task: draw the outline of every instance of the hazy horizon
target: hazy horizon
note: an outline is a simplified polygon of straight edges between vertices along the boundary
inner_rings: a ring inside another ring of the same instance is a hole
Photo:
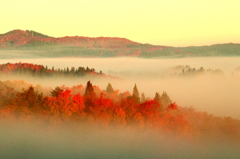
[[[141,43],[148,43],[157,45],[174,46],[191,46],[208,45],[220,43],[240,43],[239,37],[240,35],[239,29],[240,24],[238,20],[240,2],[236,0],[226,1],[217,1],[197,0],[193,1],[185,0],[179,1],[175,0],[169,1],[148,0],[138,1],[117,1],[105,0],[100,2],[96,0],[88,1],[75,1],[70,2],[65,0],[59,1],[50,1],[45,0],[37,1],[24,0],[20,1],[13,1],[3,1],[0,7],[3,16],[1,20],[2,24],[8,24],[1,26],[0,30],[1,34],[13,29],[32,30],[55,37],[70,36],[81,36],[98,37],[102,36],[109,37],[123,37]],[[42,10],[44,7],[44,13]]]
[[[27,31],[25,30],[35,31],[44,35],[46,35],[54,38],[58,38],[72,36],[72,37],[76,36],[81,37],[98,38],[102,37],[111,38],[120,38],[127,39],[131,41],[143,44],[147,44],[159,46],[163,46],[176,47],[188,47],[209,46],[219,44],[231,44],[229,43],[239,44],[240,42],[238,41],[218,41],[210,43],[204,43],[204,42],[200,44],[195,44],[187,43],[184,45],[177,45],[171,44],[157,43],[151,42],[153,43],[146,41],[140,41],[131,39],[127,37],[117,36],[103,36],[105,35],[97,36],[92,36],[84,35],[86,36],[79,34],[81,35],[66,35],[56,36],[49,34],[44,33],[37,30],[33,30],[30,28],[21,29],[19,28],[14,28],[11,30],[7,30],[4,32],[0,33],[0,34],[4,34],[10,31],[15,30],[22,30]]]

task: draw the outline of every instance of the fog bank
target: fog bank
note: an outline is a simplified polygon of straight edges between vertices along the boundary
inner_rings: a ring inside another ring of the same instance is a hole
[[[146,131],[137,131],[133,129],[123,129],[105,130],[88,127],[87,129],[81,127],[81,124],[69,126],[70,125],[51,127],[37,123],[15,123],[7,124],[1,123],[2,127],[0,129],[1,133],[0,138],[0,158],[12,159],[11,158],[17,159],[28,158],[42,159],[55,158],[61,159],[90,158],[106,159],[137,158],[141,159],[152,158],[158,159],[163,158],[177,158],[190,159],[194,158],[199,159],[206,158],[204,159],[221,158],[236,158],[240,157],[238,149],[238,145],[232,145],[229,143],[215,143],[209,140],[198,142],[191,142],[162,132],[157,135],[150,130]]]
[[[71,86],[76,85],[85,85],[89,79],[93,84],[98,86],[102,89],[106,88],[108,81],[112,84],[113,88],[122,91],[120,92],[127,91],[131,92],[135,83],[136,83],[140,93],[144,92],[147,97],[153,98],[156,92],[163,93],[161,92],[166,91],[172,100],[178,103],[178,105],[185,107],[191,106],[196,109],[202,111],[206,111],[211,114],[223,116],[231,116],[240,119],[240,77],[231,75],[235,68],[240,67],[240,57],[209,57],[207,58],[189,58],[167,59],[153,59],[119,58],[109,58],[105,59],[99,58],[68,58],[46,59],[18,59],[0,60],[0,63],[7,63],[24,62],[43,65],[51,68],[53,65],[55,69],[59,68],[74,67],[76,68],[80,66],[84,67],[95,68],[96,72],[102,71],[107,74],[111,74],[121,78],[124,80],[102,79],[93,79],[88,77],[80,79],[61,79],[55,80],[41,79],[39,80],[22,78],[27,82],[35,84],[40,84],[44,86],[51,86],[53,87],[61,85]],[[179,65],[188,65],[194,68],[198,69],[202,67],[206,69],[219,69],[223,71],[225,75],[223,76],[212,76],[208,75],[189,77],[183,78],[179,76],[167,76],[170,68]],[[6,80],[7,78],[2,77],[1,80]]]

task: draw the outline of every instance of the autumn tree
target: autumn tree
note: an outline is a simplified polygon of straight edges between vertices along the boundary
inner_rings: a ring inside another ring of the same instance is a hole
[[[12,87],[7,86],[2,82],[0,82],[0,100],[1,98],[0,103],[0,108],[2,107],[9,102],[10,99],[15,98],[17,91]]]
[[[126,113],[126,121],[127,123],[131,123],[134,119],[134,117],[138,111],[138,107],[139,105],[134,98],[130,97],[131,98],[126,98],[121,100],[120,102],[121,102],[120,106],[122,110]]]
[[[158,117],[160,113],[158,110],[159,110],[160,104],[155,100],[149,100],[143,103],[139,106],[139,111],[143,116],[145,119],[146,120],[152,120],[155,118],[153,117]]]
[[[43,97],[42,93],[37,93],[39,92],[35,91],[33,86],[31,86],[26,90],[21,91],[23,92],[19,92],[15,95],[17,96],[11,100],[5,107],[6,108],[11,110],[16,117],[21,118],[27,118],[31,116],[33,115],[31,114],[38,114],[42,111],[43,101]]]
[[[12,101],[16,102],[14,103],[20,106],[26,106],[30,108],[37,108],[41,106],[42,106],[42,100],[43,96],[42,93],[40,94],[36,91],[35,90],[33,86],[30,86],[27,90],[23,90],[23,92],[19,93],[17,93],[17,97]]]
[[[51,97],[46,97],[44,101],[44,106],[48,113],[51,114],[51,117],[56,119],[60,119],[66,121],[72,119],[76,119],[83,118],[85,113],[84,112],[85,105],[84,104],[84,99],[80,94],[72,95],[70,90],[60,90],[57,94]]]
[[[108,126],[111,120],[113,113],[113,99],[105,98],[102,93],[99,98],[95,98],[92,103],[92,104],[89,108],[90,111],[88,112],[90,116],[92,116],[95,120],[95,122],[103,126]]]
[[[73,95],[78,94],[79,94],[83,95],[85,91],[84,87],[81,85],[75,85],[77,86],[72,86],[71,89]]]

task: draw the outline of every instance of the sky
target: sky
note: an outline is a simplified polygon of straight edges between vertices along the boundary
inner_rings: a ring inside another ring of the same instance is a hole
[[[158,45],[177,46],[190,46],[209,45],[219,43],[240,43],[240,22],[239,18],[240,12],[239,8],[240,4],[240,0],[140,0],[114,0],[38,0],[1,0],[0,11],[0,34],[7,32],[14,29],[29,30],[33,30],[50,36],[59,37],[65,36],[110,37],[120,37],[129,39],[133,41]]]

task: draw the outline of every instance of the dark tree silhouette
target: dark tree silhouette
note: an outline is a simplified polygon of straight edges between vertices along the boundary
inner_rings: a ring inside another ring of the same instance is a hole
[[[62,91],[64,90],[59,87],[55,87],[55,89],[54,89],[50,92],[52,97],[57,97],[61,91]]]
[[[157,102],[159,102],[160,104],[161,97],[159,93],[157,91],[154,98]]]
[[[132,96],[134,100],[136,100],[137,103],[140,103],[140,98],[138,89],[136,85],[136,83],[133,89],[133,93]]]
[[[84,96],[88,97],[92,97],[95,96],[94,90],[91,82],[89,80],[87,83],[86,89],[84,95]]]
[[[95,95],[94,90],[91,82],[89,80],[87,83],[86,89],[84,95],[85,102],[86,108],[86,112],[89,112],[90,110],[90,108],[89,107],[93,105],[93,102],[96,97],[96,93]]]
[[[109,82],[106,89],[106,90],[109,94],[110,93],[114,91],[111,84]]]

